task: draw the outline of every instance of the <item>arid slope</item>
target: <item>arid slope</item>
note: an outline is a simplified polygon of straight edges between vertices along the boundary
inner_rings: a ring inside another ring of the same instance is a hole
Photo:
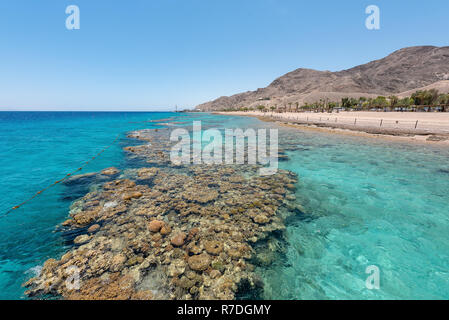
[[[373,61],[350,69],[336,72],[311,70],[312,69],[297,69],[278,78],[265,88],[237,94],[227,97],[221,97],[215,100],[198,105],[195,109],[205,111],[223,110],[225,109],[255,106],[261,104],[268,106],[277,105],[285,105],[289,103],[297,103],[314,102],[324,98],[333,101],[338,101],[343,97],[358,97],[363,96],[370,97],[379,95],[400,94],[404,92],[423,87],[445,80],[449,80],[449,47],[418,46],[405,48],[399,50],[382,59]]]

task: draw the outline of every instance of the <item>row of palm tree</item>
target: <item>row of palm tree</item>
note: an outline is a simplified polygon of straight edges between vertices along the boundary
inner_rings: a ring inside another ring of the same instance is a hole
[[[300,105],[299,102],[290,102],[280,106],[276,104],[271,106],[261,105],[254,107],[243,107],[238,110],[243,111],[280,112],[298,112],[302,111],[319,112],[328,112],[344,110],[365,111],[369,110],[372,111],[437,111],[444,112],[449,111],[449,94],[441,94],[434,88],[429,90],[418,90],[409,97],[400,98],[394,95],[386,97],[380,96],[373,98],[361,97],[357,99],[348,97],[342,98],[340,102],[329,101],[329,99],[321,99],[317,102]],[[230,109],[226,111],[235,111],[235,109]]]

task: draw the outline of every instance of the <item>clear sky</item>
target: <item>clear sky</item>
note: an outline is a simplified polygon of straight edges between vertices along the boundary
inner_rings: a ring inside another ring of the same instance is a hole
[[[219,97],[266,86],[274,79],[299,67],[336,71],[381,58],[399,48],[416,45],[449,46],[449,0],[412,1],[408,0],[326,0],[127,0],[0,0],[0,110],[172,110],[175,105],[185,108]],[[368,30],[365,26],[365,8],[372,3],[380,8],[380,30]],[[67,30],[65,9],[68,5],[77,5],[80,10],[80,30]]]

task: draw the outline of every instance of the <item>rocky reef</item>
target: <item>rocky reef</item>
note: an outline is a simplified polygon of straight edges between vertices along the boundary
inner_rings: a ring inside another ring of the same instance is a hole
[[[281,170],[270,176],[258,176],[258,166],[240,165],[204,165],[172,166],[169,160],[170,142],[168,138],[169,130],[163,128],[152,130],[142,130],[128,135],[146,144],[124,148],[129,157],[136,157],[146,162],[148,166],[121,171],[110,167],[100,175],[112,177],[100,186],[72,204],[69,219],[62,224],[62,229],[78,233],[70,250],[59,259],[50,259],[46,261],[39,275],[25,283],[27,295],[35,298],[51,296],[67,299],[234,299],[242,285],[248,290],[258,290],[262,285],[254,271],[254,261],[270,262],[265,253],[258,257],[257,247],[276,247],[259,244],[269,242],[272,235],[285,229],[284,221],[288,215],[296,213],[294,190],[297,179],[293,173]]]

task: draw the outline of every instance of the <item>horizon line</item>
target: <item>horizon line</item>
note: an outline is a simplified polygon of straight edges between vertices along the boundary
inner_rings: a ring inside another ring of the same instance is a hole
[[[177,111],[175,109],[171,110],[94,110],[86,110],[66,109],[68,110],[62,109],[42,109],[38,110],[30,109],[26,110],[14,109],[0,109],[0,112],[175,112]],[[194,110],[194,108],[190,109],[186,109],[178,110],[177,112],[190,111]]]

